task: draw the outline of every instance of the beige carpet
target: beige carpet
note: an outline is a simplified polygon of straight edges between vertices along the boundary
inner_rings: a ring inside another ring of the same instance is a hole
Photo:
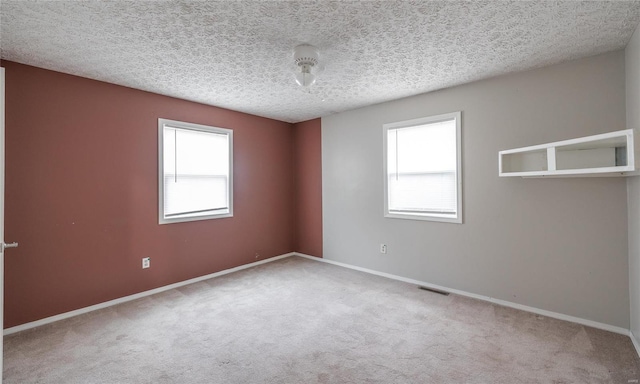
[[[51,383],[60,384],[123,383],[183,384],[198,383],[585,383],[638,383],[640,362],[628,337],[453,295],[443,296],[421,290],[412,285],[296,257],[281,260],[27,331],[5,338],[4,384]]]

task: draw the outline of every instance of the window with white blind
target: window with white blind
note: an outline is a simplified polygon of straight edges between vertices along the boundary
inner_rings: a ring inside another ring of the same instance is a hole
[[[159,150],[159,224],[211,219],[233,216],[233,183],[232,179],[233,139],[232,130],[163,119],[158,119]]]
[[[462,223],[462,201],[461,194],[462,188],[461,165],[461,112],[441,115],[383,125],[384,157],[385,217],[438,221]]]

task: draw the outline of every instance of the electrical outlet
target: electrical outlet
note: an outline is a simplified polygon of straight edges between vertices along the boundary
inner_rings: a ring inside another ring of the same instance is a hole
[[[387,253],[387,245],[385,244],[381,244],[380,247],[380,253],[385,254]]]
[[[150,267],[150,257],[144,257],[146,258],[142,258],[142,268],[145,269]]]

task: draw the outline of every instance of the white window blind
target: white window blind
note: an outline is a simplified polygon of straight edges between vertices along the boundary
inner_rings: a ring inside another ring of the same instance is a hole
[[[166,124],[162,125],[162,199],[161,222],[188,221],[183,219],[201,219],[213,216],[229,214],[231,205],[231,192],[230,134],[226,132],[206,131],[173,126],[178,124]]]
[[[430,118],[418,120],[413,124],[400,124],[385,126],[386,142],[386,215],[430,216],[457,219],[459,210],[458,139],[458,126],[455,114],[440,116],[432,122]]]

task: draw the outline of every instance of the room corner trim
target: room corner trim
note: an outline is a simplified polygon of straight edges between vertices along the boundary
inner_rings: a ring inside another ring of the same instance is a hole
[[[273,257],[217,272],[168,285],[101,303],[71,311],[16,326],[10,328],[4,329],[3,333],[5,336],[62,320],[108,307],[127,302],[148,296],[169,290],[198,282],[219,276],[228,274],[278,260],[292,256],[299,255],[294,252],[289,253]]]
[[[630,330],[624,328],[564,314],[541,309],[520,304],[477,294],[420,281],[391,274],[377,271],[323,258],[319,258],[294,252],[297,256],[316,261],[323,262],[355,270],[408,283],[426,287],[488,302],[503,306],[512,308],[553,318],[583,325],[624,335],[630,335]],[[637,351],[640,351],[636,340],[632,336],[631,338]]]
[[[294,252],[293,251],[294,255],[314,260],[323,259],[323,257],[321,256],[316,256],[302,253],[298,252]]]

